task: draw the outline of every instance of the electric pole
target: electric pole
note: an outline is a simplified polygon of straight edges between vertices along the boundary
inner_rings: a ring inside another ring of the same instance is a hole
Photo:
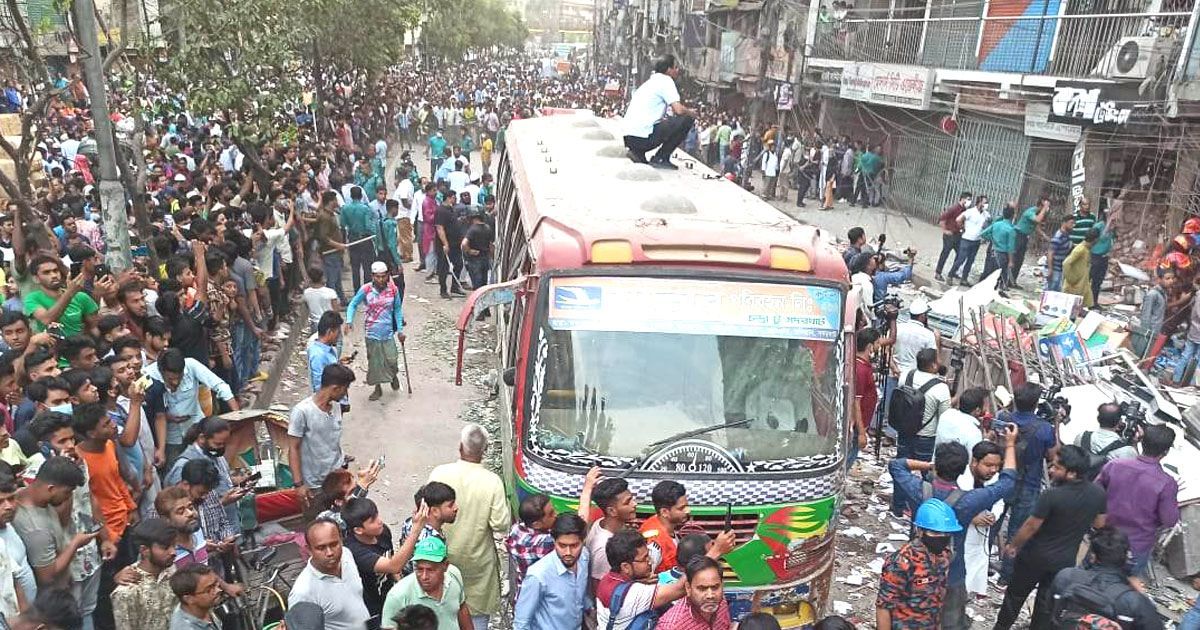
[[[71,6],[83,67],[83,73],[90,97],[90,107],[98,153],[99,167],[99,182],[98,186],[106,247],[105,261],[114,272],[121,272],[132,266],[128,224],[127,220],[125,190],[120,180],[116,161],[117,155],[112,125],[107,105],[106,86],[103,75],[103,59],[100,54],[93,0],[74,0]]]
[[[779,129],[776,135],[776,144],[777,176],[766,192],[767,198],[774,198],[780,178],[787,177],[783,170],[783,155],[785,148],[784,144],[787,140],[787,117],[783,111],[778,109],[778,103],[776,103],[778,118]],[[792,85],[791,80],[794,66],[795,52],[788,35],[791,31],[790,24],[785,32],[785,50],[788,55],[785,83],[792,88],[790,95],[791,112],[796,108],[799,94],[797,89]],[[795,154],[791,160],[795,162]],[[785,198],[787,189],[785,185]]]
[[[751,135],[758,132],[764,98],[770,98],[767,93],[768,81],[767,72],[769,67],[771,48],[775,40],[779,21],[777,15],[773,15],[778,7],[778,0],[765,0],[762,6],[759,24],[766,24],[766,30],[760,27],[759,36],[760,59],[759,64],[757,93],[751,103]]]

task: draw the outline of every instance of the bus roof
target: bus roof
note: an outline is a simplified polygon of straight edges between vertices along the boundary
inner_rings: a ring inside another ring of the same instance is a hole
[[[557,110],[551,115],[513,121],[506,132],[505,148],[521,207],[522,219],[538,269],[578,268],[588,264],[620,263],[645,264],[714,264],[809,272],[815,277],[845,282],[848,278],[845,264],[830,242],[830,235],[813,226],[806,226],[680,151],[673,156],[679,170],[659,169],[631,162],[623,145],[619,120],[597,118],[586,110],[568,111]]]

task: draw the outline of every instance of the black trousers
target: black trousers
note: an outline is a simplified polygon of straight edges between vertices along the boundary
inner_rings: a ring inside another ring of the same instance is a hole
[[[448,253],[439,249],[437,252],[438,257],[436,270],[441,294],[446,294],[448,289],[447,284],[447,277],[453,269],[454,280],[451,284],[449,288],[457,291],[462,291],[461,283],[458,280],[461,276],[464,264],[462,250],[458,248],[451,248]]]
[[[1016,283],[1023,265],[1029,242],[1030,236],[1017,231],[1016,236],[1016,243],[1013,255],[1011,277],[1010,281],[1015,284]]]
[[[1029,630],[1051,630],[1053,601],[1052,582],[1060,568],[1047,568],[1037,560],[1025,555],[1019,553],[993,630],[1008,630],[1016,621],[1028,595],[1036,589],[1037,592]]]
[[[690,130],[694,125],[694,117],[682,115],[668,117],[655,124],[649,137],[644,138],[636,136],[624,136],[624,144],[635,156],[644,158],[645,154],[651,150],[658,149],[651,161],[664,162],[668,161],[673,151],[682,144]]]
[[[942,238],[942,248],[940,252],[935,270],[936,274],[941,275],[944,266],[951,254],[957,251],[961,235],[957,233],[953,234],[947,234],[943,233]]]
[[[375,259],[375,251],[372,242],[366,241],[350,247],[349,253],[353,286],[351,292],[351,296],[367,282],[371,282],[371,273],[370,268]]]

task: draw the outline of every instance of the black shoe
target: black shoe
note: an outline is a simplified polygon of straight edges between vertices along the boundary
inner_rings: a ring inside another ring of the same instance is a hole
[[[802,203],[798,203],[797,202],[796,207],[800,208],[804,208],[807,207],[806,204]]]
[[[643,164],[647,164],[648,162],[644,155],[631,150],[627,151],[628,156],[634,163]]]
[[[445,299],[450,299],[450,296],[451,297],[449,293],[444,290],[440,292],[440,297],[444,298]]]
[[[467,294],[461,290],[457,288],[455,288],[450,290],[450,294],[457,296],[464,296]]]
[[[935,273],[934,279],[939,282],[943,282],[944,278],[941,273]]]
[[[655,168],[669,170],[678,170],[679,167],[669,161],[657,161],[651,160],[650,165]]]
[[[397,376],[393,376],[390,384],[393,391],[398,391],[400,388],[400,384]]]

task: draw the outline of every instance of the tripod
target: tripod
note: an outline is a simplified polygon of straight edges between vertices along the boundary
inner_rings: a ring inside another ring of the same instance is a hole
[[[886,409],[890,387],[890,368],[893,352],[893,346],[888,345],[878,357],[878,364],[876,368],[875,379],[881,394],[875,412],[872,424],[876,429],[874,440],[874,453],[877,459],[880,453],[886,415]]]

